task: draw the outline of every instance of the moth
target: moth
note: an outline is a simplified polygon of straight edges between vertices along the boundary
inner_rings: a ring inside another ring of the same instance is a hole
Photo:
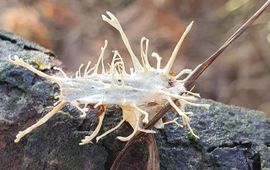
[[[91,143],[94,138],[98,141],[121,126],[124,122],[128,122],[134,130],[130,135],[125,137],[121,136],[117,137],[120,141],[128,141],[139,131],[147,133],[156,133],[152,130],[143,129],[142,125],[149,122],[156,112],[159,109],[167,102],[169,102],[179,117],[170,122],[163,122],[161,118],[154,127],[163,128],[165,124],[171,123],[175,123],[180,126],[187,126],[192,134],[196,137],[198,137],[193,131],[189,124],[191,112],[184,112],[185,105],[190,105],[208,107],[208,105],[202,104],[196,104],[192,102],[200,95],[187,90],[184,86],[186,79],[193,71],[189,69],[185,69],[176,75],[171,74],[171,70],[179,49],[186,36],[191,29],[193,22],[191,22],[184,32],[173,51],[165,67],[161,69],[161,57],[156,53],[152,53],[151,57],[156,58],[156,66],[150,65],[148,55],[149,40],[143,36],[140,43],[141,53],[139,58],[134,54],[127,37],[122,28],[117,18],[111,13],[107,11],[107,15],[102,15],[102,19],[116,29],[119,33],[129,53],[133,66],[128,73],[126,70],[125,65],[122,57],[117,50],[113,51],[112,61],[106,69],[103,59],[105,50],[108,44],[106,39],[97,62],[92,68],[90,60],[86,66],[82,64],[76,73],[75,77],[68,77],[61,68],[57,68],[63,76],[59,77],[43,73],[16,56],[10,57],[9,61],[14,64],[25,68],[31,71],[41,77],[58,84],[60,87],[60,93],[59,100],[53,109],[42,118],[38,122],[24,130],[19,132],[16,137],[15,142],[19,142],[23,137],[47,121],[52,117],[68,103],[77,107],[81,112],[81,117],[85,118],[87,111],[89,111],[89,106],[99,107],[100,112],[99,117],[99,122],[95,130],[81,141],[80,145]],[[119,105],[122,110],[122,119],[118,125],[102,134],[97,136],[101,128],[105,113],[106,107],[114,104]],[[175,104],[174,99],[177,99],[181,107],[179,107]],[[178,118],[182,118],[182,125],[177,122]]]
[[[129,123],[134,131],[127,137],[119,136],[117,138],[122,141],[128,141],[139,132],[150,133],[155,133],[155,130],[144,129],[143,125],[148,123],[151,119],[155,120],[155,128],[163,128],[165,124],[174,123],[181,127],[186,126],[194,137],[199,138],[193,131],[189,124],[191,112],[184,112],[185,105],[191,105],[201,107],[209,108],[210,105],[193,103],[200,95],[192,92],[187,89],[201,74],[228,46],[233,41],[243,33],[250,24],[254,22],[259,15],[269,6],[270,0],[268,0],[256,13],[233,34],[215,53],[193,70],[185,69],[176,74],[172,74],[172,67],[178,52],[186,36],[191,29],[193,22],[189,24],[176,45],[165,67],[161,69],[161,58],[156,52],[150,55],[156,59],[156,65],[152,66],[149,62],[148,50],[149,44],[149,40],[143,36],[140,43],[140,57],[136,56],[131,47],[127,37],[116,17],[111,12],[106,12],[107,15],[102,15],[102,19],[116,29],[119,33],[129,53],[133,66],[127,73],[123,59],[117,50],[113,51],[112,61],[106,69],[103,58],[105,50],[108,44],[107,40],[102,48],[97,63],[91,67],[91,61],[88,62],[86,66],[82,64],[76,73],[75,77],[70,77],[66,75],[64,71],[59,68],[55,68],[64,75],[60,77],[43,73],[25,62],[17,56],[9,57],[9,61],[14,64],[26,68],[41,77],[58,84],[60,88],[59,100],[53,109],[37,122],[33,125],[24,130],[19,132],[16,137],[15,142],[19,142],[24,137],[38,127],[45,123],[67,104],[69,103],[75,106],[80,110],[82,118],[85,118],[87,113],[92,106],[99,109],[98,117],[99,121],[97,127],[93,132],[82,139],[80,145],[91,143],[95,137],[96,142],[103,138],[117,129],[125,122]],[[105,115],[106,107],[117,104],[122,108],[122,120],[114,127],[102,134],[98,136]],[[173,108],[177,117],[173,120],[164,123],[161,117],[164,114],[155,114],[166,104]],[[176,120],[181,118],[182,125]]]

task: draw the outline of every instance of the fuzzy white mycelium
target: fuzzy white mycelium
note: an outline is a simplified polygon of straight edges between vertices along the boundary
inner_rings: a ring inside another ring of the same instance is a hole
[[[113,57],[108,70],[105,69],[103,60],[104,52],[108,44],[105,40],[105,45],[101,49],[101,53],[96,64],[91,68],[91,61],[87,65],[82,72],[83,65],[80,66],[75,77],[68,77],[62,70],[57,68],[63,75],[63,77],[51,76],[44,73],[36,69],[15,56],[9,59],[11,63],[21,66],[33,72],[38,75],[58,84],[61,91],[58,101],[54,108],[36,123],[23,131],[19,132],[16,137],[15,142],[19,142],[21,138],[29,133],[36,128],[43,124],[54,115],[68,103],[70,103],[77,107],[82,112],[81,117],[85,117],[89,107],[89,103],[95,107],[101,107],[106,108],[106,106],[114,104],[119,105],[122,109],[123,118],[118,125],[102,134],[97,136],[102,124],[106,110],[102,108],[102,112],[99,116],[99,122],[95,130],[88,136],[83,139],[80,144],[92,143],[92,141],[96,136],[96,142],[121,126],[125,121],[130,124],[134,131],[127,137],[116,137],[122,141],[127,141],[133,137],[138,130],[147,133],[154,133],[155,131],[142,128],[143,123],[147,123],[165,103],[169,102],[179,116],[175,119],[164,123],[161,118],[155,125],[156,128],[163,128],[165,124],[172,123],[176,123],[178,126],[187,126],[195,137],[199,137],[193,131],[189,124],[189,116],[193,113],[183,111],[186,104],[198,106],[209,107],[208,105],[191,103],[200,95],[187,91],[184,86],[185,80],[192,74],[192,70],[186,69],[182,70],[178,75],[171,75],[171,69],[175,60],[178,51],[184,39],[190,30],[193,22],[188,26],[174,49],[168,62],[164,68],[160,68],[161,57],[156,53],[152,53],[152,57],[156,59],[157,64],[155,68],[149,64],[148,57],[148,50],[149,40],[144,37],[141,40],[141,63],[134,53],[126,36],[117,18],[111,13],[107,11],[107,16],[102,15],[102,19],[118,30],[125,45],[130,55],[134,67],[130,69],[130,73],[126,73],[125,65],[118,51],[113,51]],[[175,104],[173,100],[179,100],[180,108]],[[181,125],[176,120],[181,117],[183,125]],[[98,71],[101,66],[101,73]],[[184,76],[184,79],[179,79]]]

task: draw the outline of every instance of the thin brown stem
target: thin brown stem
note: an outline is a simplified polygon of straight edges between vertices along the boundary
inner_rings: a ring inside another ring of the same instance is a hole
[[[263,13],[270,4],[270,0],[266,0],[268,1],[256,12],[239,28],[238,29],[234,34],[230,36],[220,48],[206,60],[197,67],[192,74],[192,75],[189,76],[185,83],[185,87],[190,87],[194,82],[212,63],[228,46],[244,32],[245,32],[248,27]]]
[[[266,0],[268,1],[256,12],[235,32],[232,36],[231,35],[220,48],[206,60],[197,67],[194,71],[191,76],[190,75],[186,81],[185,86],[185,87],[189,88],[200,75],[206,70],[221,53],[237,38],[258,18],[266,9],[270,4],[270,0]],[[120,160],[123,158],[130,146],[143,137],[148,134],[142,132],[138,132],[134,137],[127,142],[125,146],[118,155],[114,162],[111,169],[116,170],[117,168],[116,164],[119,164]],[[160,120],[171,108],[171,106],[168,102],[166,105],[162,107],[160,111],[151,119],[149,123],[144,126],[145,129],[148,129],[154,126],[158,120]]]

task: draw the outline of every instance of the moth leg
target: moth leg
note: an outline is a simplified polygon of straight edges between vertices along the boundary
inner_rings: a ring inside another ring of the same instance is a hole
[[[96,137],[101,128],[102,124],[105,114],[105,108],[103,112],[99,117],[99,121],[98,124],[96,128],[90,136],[85,136],[85,138],[80,141],[82,142],[78,144],[80,145],[85,145],[83,144],[94,143],[92,142],[93,138],[94,138]]]
[[[86,114],[85,110],[81,108],[78,106],[75,107],[81,112],[80,117],[81,118],[86,118]]]
[[[180,110],[172,100],[171,98],[167,97],[166,98],[169,103],[176,111],[179,115],[180,116],[182,117],[183,121],[183,125],[186,125],[189,129],[192,135],[196,137],[197,138],[199,138],[194,132],[190,126],[189,122],[189,118],[184,112]]]
[[[133,107],[138,111],[143,114],[144,114],[144,119],[141,121],[144,123],[148,123],[149,121],[149,113],[148,113],[145,111],[141,109],[137,106],[134,104]]]
[[[96,138],[96,142],[97,142],[102,138],[114,131],[120,127],[125,121],[126,120],[121,120],[116,126],[107,131],[101,135],[97,137]]]
[[[124,107],[122,107],[123,111],[124,115],[123,113],[124,120],[126,119],[127,122],[132,126],[133,130],[133,131],[129,136],[125,137],[118,136],[117,139],[121,140],[122,141],[127,141],[131,139],[138,131],[141,131],[147,133],[154,133],[156,132],[152,130],[142,129],[140,126],[140,122],[141,112],[137,112],[139,111],[133,105],[126,108],[129,108],[125,111]],[[133,116],[135,117],[132,117]]]
[[[163,125],[173,124],[173,123],[180,127],[182,127],[184,126],[180,124],[176,121],[180,118],[176,117],[178,118],[174,118],[174,119],[163,123]]]
[[[121,105],[122,110],[123,114],[123,120],[127,121],[131,126],[133,129],[133,131],[129,136],[125,137],[119,136],[116,138],[122,141],[127,141],[129,140],[137,133],[139,125],[139,121],[140,115],[138,115],[139,113],[135,111],[135,108],[130,105]]]
[[[133,131],[129,136],[125,137],[118,136],[117,139],[119,139],[121,141],[128,141],[129,140],[137,133],[139,124],[137,122],[136,125],[133,130]]]
[[[158,120],[154,126],[155,128],[159,129],[163,129],[164,127],[163,120],[161,119],[159,120]]]
[[[19,142],[21,139],[23,137],[29,133],[33,130],[46,122],[60,110],[67,104],[67,101],[63,101],[65,100],[61,101],[58,105],[53,108],[53,110],[46,114],[46,115],[33,125],[29,127],[23,131],[20,131],[16,136],[15,143]]]
[[[80,111],[81,115],[80,113],[80,118],[86,118],[86,113],[88,110],[88,109],[85,104],[84,108],[82,108],[80,107],[81,103],[78,101],[73,102],[75,103],[71,103]]]
[[[149,113],[148,113],[145,111],[141,109],[137,106],[134,104],[133,107],[140,113],[144,114],[144,119],[141,121],[144,123],[148,123],[149,121]],[[146,133],[156,133],[155,131],[151,130],[144,129],[140,127],[140,124],[138,127],[138,130]],[[138,114],[137,112],[138,116],[137,117],[138,121],[140,121],[141,114]],[[136,112],[135,110],[135,115],[136,113]]]

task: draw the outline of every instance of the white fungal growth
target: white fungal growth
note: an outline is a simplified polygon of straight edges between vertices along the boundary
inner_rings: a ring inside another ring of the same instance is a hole
[[[170,74],[171,69],[183,41],[190,30],[193,22],[186,29],[176,46],[168,62],[164,68],[161,68],[161,57],[156,53],[151,54],[156,59],[157,63],[155,67],[151,66],[148,59],[148,52],[149,40],[144,37],[141,40],[141,63],[134,53],[124,32],[116,17],[111,13],[107,11],[107,16],[102,14],[102,19],[118,30],[125,45],[130,55],[133,66],[130,73],[127,73],[123,60],[118,51],[113,51],[113,57],[108,69],[105,69],[103,58],[105,50],[108,44],[106,39],[105,44],[101,49],[101,53],[96,64],[91,67],[91,62],[88,62],[86,66],[82,64],[76,73],[76,77],[68,77],[61,69],[57,68],[63,75],[63,77],[51,76],[44,73],[36,69],[15,56],[9,59],[11,63],[21,66],[44,78],[56,83],[60,86],[61,94],[60,92],[59,100],[54,107],[52,111],[47,114],[36,123],[25,130],[19,132],[14,142],[19,142],[23,137],[39,126],[43,124],[61,109],[68,103],[72,104],[78,108],[81,112],[81,117],[84,118],[89,109],[89,105],[100,108],[99,118],[99,122],[93,133],[86,137],[81,141],[80,145],[91,143],[95,137],[96,142],[121,126],[125,122],[129,123],[134,130],[130,135],[125,137],[119,136],[118,139],[122,141],[128,141],[139,131],[147,133],[155,133],[155,131],[143,129],[142,125],[148,122],[165,103],[169,102],[177,114],[177,118],[171,121],[163,123],[161,119],[154,127],[161,128],[166,124],[174,123],[180,126],[187,126],[195,137],[199,137],[193,131],[189,124],[189,118],[190,112],[185,112],[183,109],[185,105],[203,106],[208,107],[208,105],[196,104],[192,103],[199,95],[186,90],[184,86],[185,79],[178,79],[193,72],[189,69],[185,69],[175,76]],[[117,126],[98,136],[97,136],[102,125],[102,122],[105,117],[106,106],[116,104],[121,107],[123,112],[122,119]],[[181,109],[176,105],[173,100],[178,100],[181,105]],[[182,118],[182,125],[175,120]],[[98,72],[101,66],[101,73]]]

